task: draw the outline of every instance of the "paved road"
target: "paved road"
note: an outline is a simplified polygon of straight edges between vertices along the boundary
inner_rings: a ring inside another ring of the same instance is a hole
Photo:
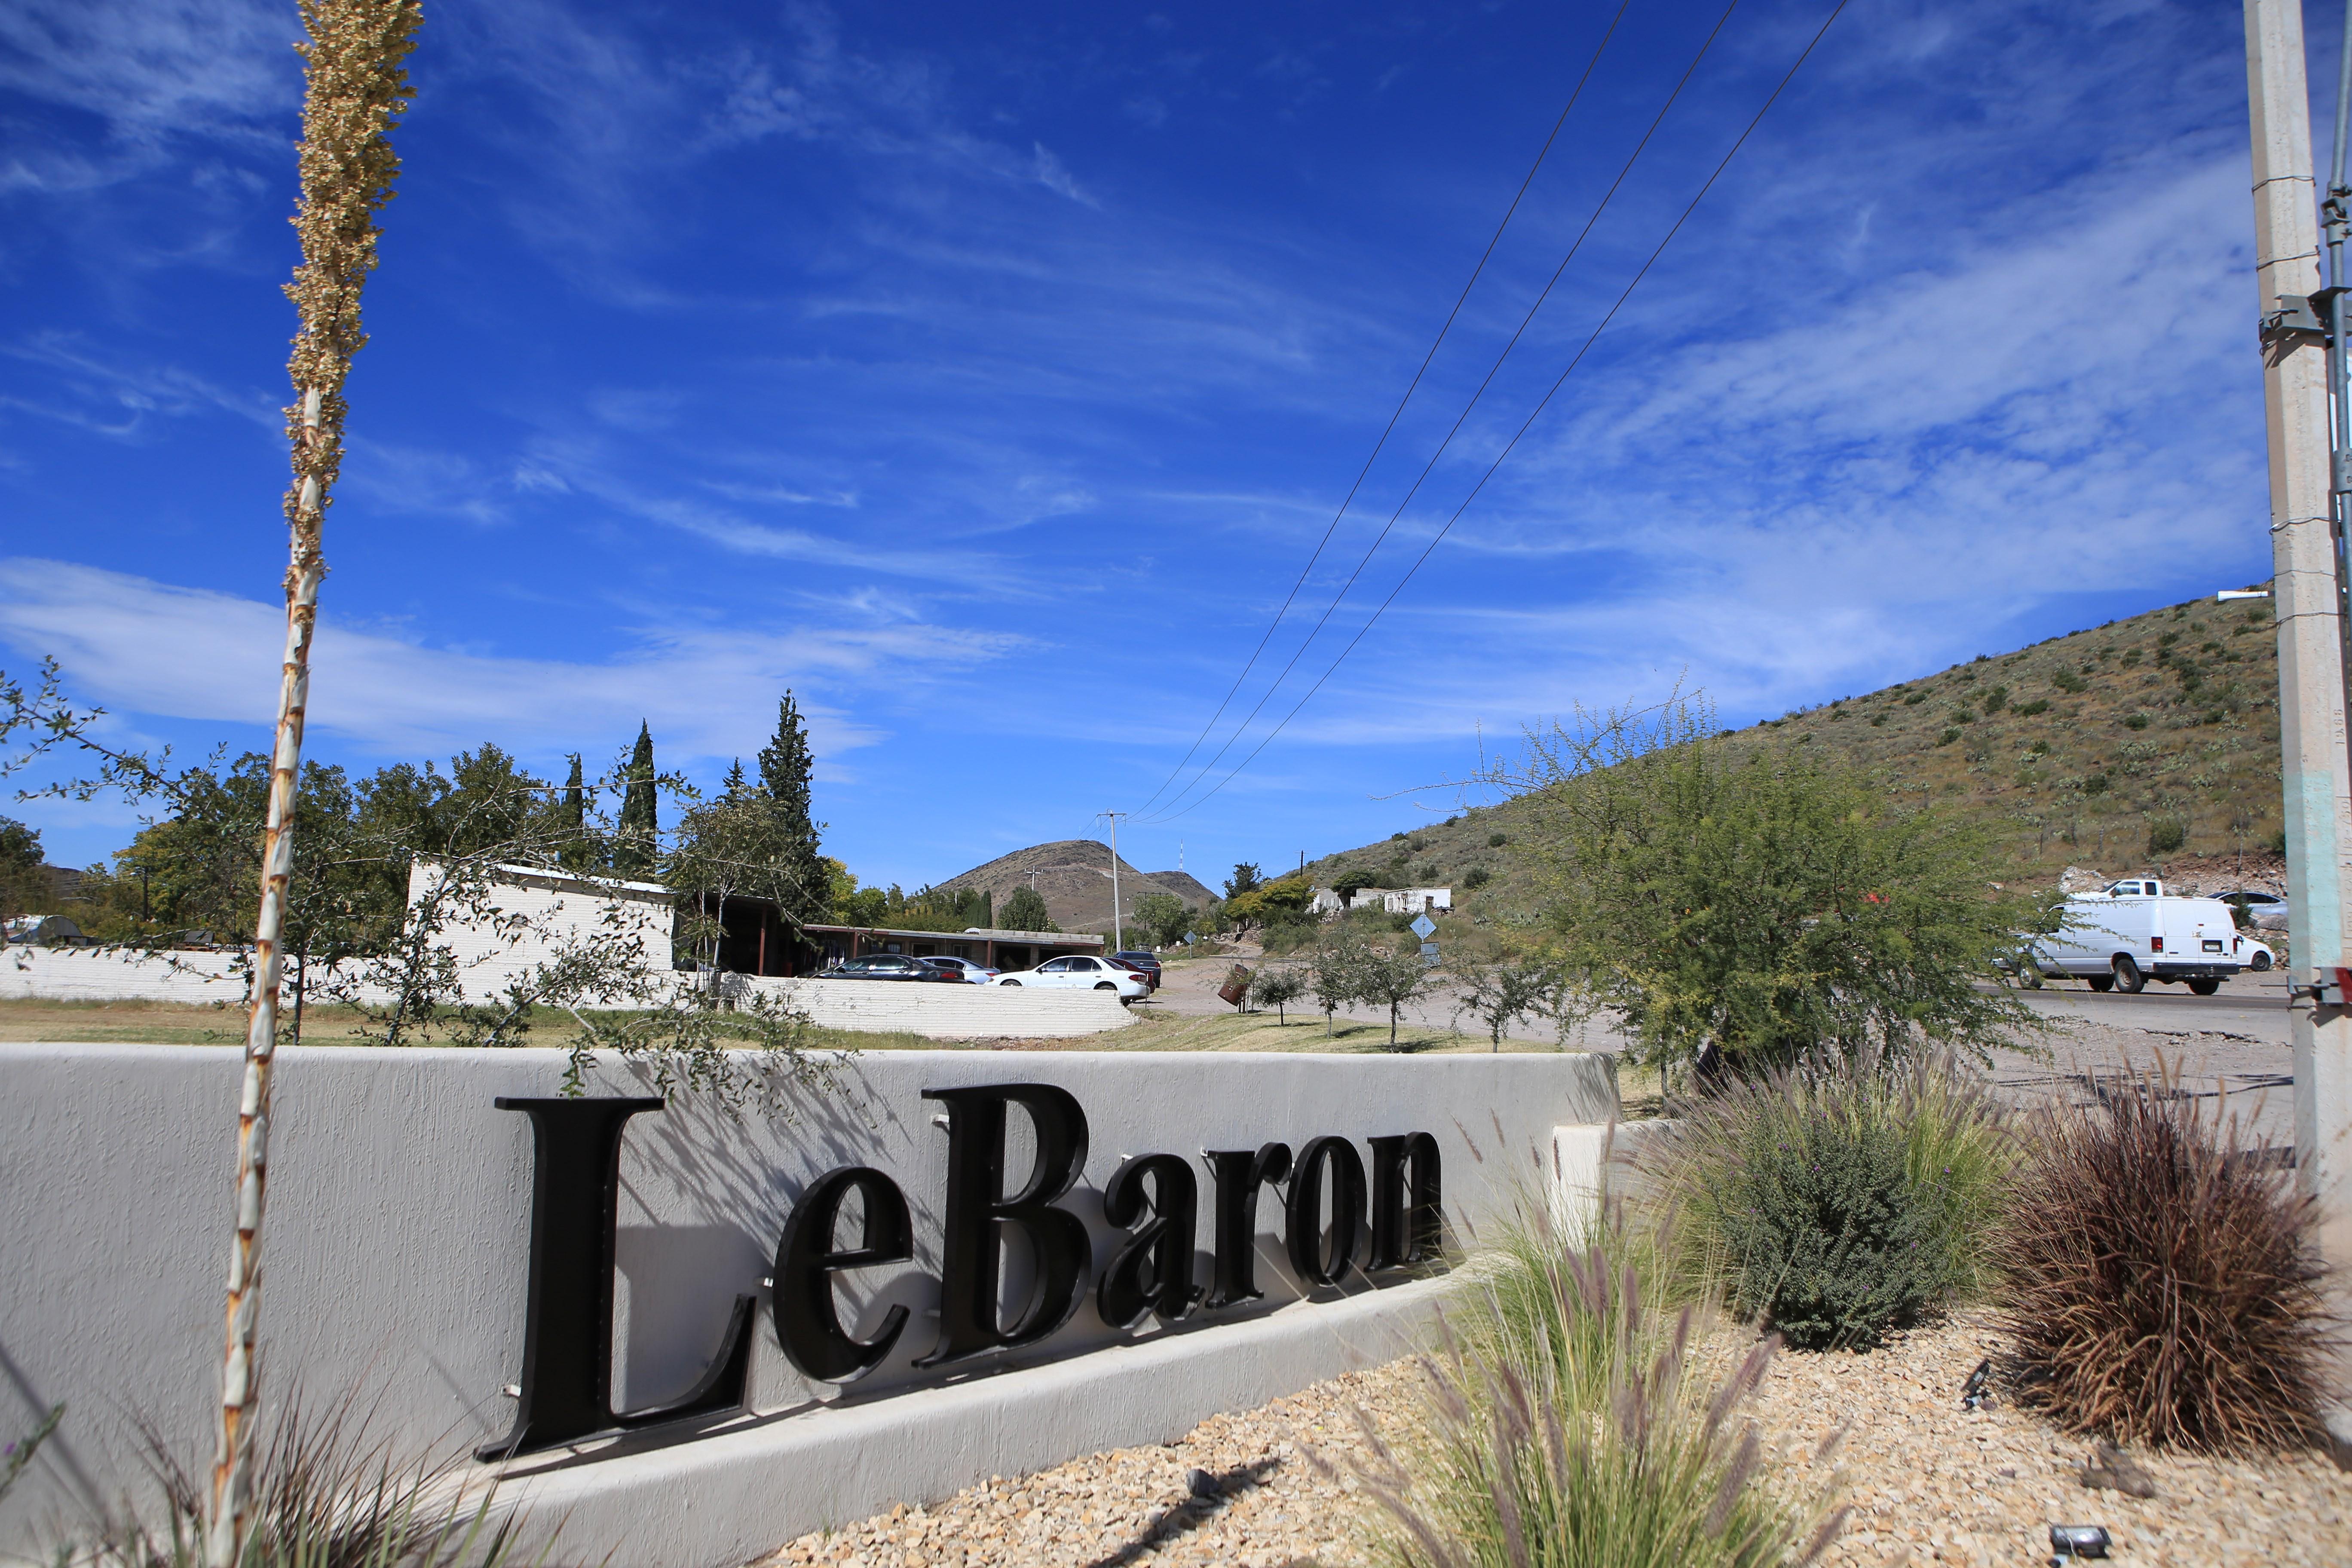
[[[2260,976],[2245,975],[2229,982],[2213,997],[2196,996],[2182,987],[2150,983],[2141,994],[2095,993],[2080,982],[2053,983],[2039,992],[2020,992],[2029,1006],[2049,1016],[2079,1018],[2112,1027],[2166,1033],[2192,1031],[2242,1035],[2252,1040],[2284,1046],[2290,1042],[2284,974],[2275,971]]]

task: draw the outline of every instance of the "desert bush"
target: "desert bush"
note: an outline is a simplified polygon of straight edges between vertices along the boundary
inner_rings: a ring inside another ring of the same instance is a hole
[[[2185,842],[2186,835],[2185,826],[2178,818],[2166,817],[2151,820],[2147,839],[2147,852],[2152,855],[2168,854],[2179,850]]]
[[[1620,1016],[1640,1062],[1681,1068],[1708,1052],[1750,1071],[1785,1065],[1822,1047],[1900,1053],[1948,1046],[1981,1056],[2041,1025],[2005,988],[1983,986],[2042,916],[2034,898],[1991,889],[1994,845],[1984,827],[1936,810],[1901,808],[1880,781],[1821,747],[1748,745],[1725,741],[1706,703],[1674,698],[1649,709],[1591,713],[1529,737],[1524,757],[1493,770],[1487,782],[1523,795],[1523,845],[1552,947]]]
[[[2069,1430],[2162,1447],[2232,1450],[2299,1444],[2313,1436],[2327,1328],[2310,1235],[2313,1202],[2290,1191],[2290,1177],[2268,1163],[2265,1149],[2236,1150],[2236,1122],[2189,1095],[2160,1068],[2105,1085],[2097,1104],[2044,1109],[2029,1130],[2037,1154],[2018,1185],[1998,1251],[1999,1302],[2021,1359],[2022,1397]]]
[[[1679,1109],[1675,1127],[1645,1142],[1636,1159],[1649,1177],[1650,1204],[1664,1236],[1663,1284],[1685,1299],[1720,1300],[1738,1313],[1761,1319],[1799,1349],[1871,1345],[1938,1304],[1974,1294],[1989,1282],[1988,1256],[2016,1144],[1980,1081],[1947,1056],[1902,1066],[1871,1058],[1816,1063],[1732,1083]]]
[[[1381,1546],[1387,1562],[1414,1568],[1561,1568],[1639,1563],[1714,1568],[1759,1568],[1812,1562],[1841,1528],[1844,1512],[1792,1499],[1768,1467],[1755,1426],[1735,1417],[1764,1376],[1775,1342],[1760,1341],[1721,1384],[1710,1387],[1690,1375],[1693,1310],[1667,1314],[1643,1298],[1640,1271],[1607,1244],[1572,1251],[1539,1227],[1524,1231],[1486,1261],[1462,1307],[1463,1334],[1449,1338],[1445,1355],[1424,1357],[1429,1408],[1426,1425],[1401,1457],[1364,1423],[1369,1457],[1350,1468],[1393,1524]]]

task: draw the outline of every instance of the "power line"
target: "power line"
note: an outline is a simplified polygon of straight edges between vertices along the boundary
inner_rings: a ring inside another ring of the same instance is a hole
[[[1557,285],[1685,88],[1740,2],[1730,0],[1612,183],[1594,207],[1544,287],[1524,314],[1517,329],[1496,356],[1479,384],[1389,519],[1359,560],[1355,567],[1283,668],[1219,750],[1170,803],[1169,811],[1204,779],[1244,733],[1295,668],[1349,593],[1464,426]],[[1180,762],[1177,771],[1181,771],[1185,763]]]
[[[1416,574],[1531,427],[1689,218],[1850,2],[1840,0],[1773,90],[1581,346],[1569,364],[1399,582],[1318,679],[1259,744],[1206,793],[1192,803],[1156,820],[1166,821],[1187,814],[1214,795],[1265,750],[1353,651]]]
[[[1622,0],[1470,276],[1319,542],[1233,685],[1184,756],[1138,810],[1147,810],[1184,768],[1216,725],[1280,625],[1382,450],[1512,219],[1593,72],[1632,0]]]

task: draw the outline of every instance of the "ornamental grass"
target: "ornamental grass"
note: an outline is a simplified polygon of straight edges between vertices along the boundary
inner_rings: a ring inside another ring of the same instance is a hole
[[[306,1411],[298,1394],[289,1398],[255,1458],[248,1523],[236,1563],[238,1568],[511,1568],[526,1560],[518,1547],[520,1521],[512,1510],[497,1508],[495,1480],[478,1479],[466,1457],[441,1461],[411,1457],[369,1432],[367,1416],[349,1395],[320,1415]],[[161,1506],[97,1521],[89,1539],[61,1550],[58,1560],[99,1568],[205,1568],[209,1490],[152,1424],[142,1424],[141,1447]],[[544,1548],[528,1561],[545,1561]]]
[[[1400,1454],[1359,1414],[1367,1454],[1348,1465],[1389,1522],[1376,1551],[1396,1568],[1787,1568],[1813,1562],[1841,1529],[1846,1510],[1792,1497],[1769,1465],[1754,1423],[1740,1418],[1778,1345],[1760,1340],[1719,1383],[1693,1374],[1695,1309],[1662,1310],[1643,1292],[1640,1259],[1621,1226],[1607,1226],[1591,1249],[1569,1248],[1538,1223],[1480,1258],[1442,1353],[1423,1357],[1429,1405],[1424,1426]]]
[[[2037,1152],[2013,1194],[1998,1256],[2001,1275],[1997,1300],[2020,1359],[2020,1398],[2073,1433],[2101,1435],[2121,1444],[2228,1452],[2300,1446],[2314,1439],[2330,1331],[2311,1228],[2315,1210],[2264,1144],[2238,1148],[2238,1121],[2219,1100],[2210,1110],[2159,1063],[2158,1070],[2102,1082],[2095,1104],[2048,1108],[2034,1117],[2028,1140]]]

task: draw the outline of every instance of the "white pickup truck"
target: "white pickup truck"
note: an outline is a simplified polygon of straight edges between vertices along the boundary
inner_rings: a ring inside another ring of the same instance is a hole
[[[2138,993],[2148,979],[2185,984],[2196,994],[2210,995],[2247,964],[2247,949],[2229,907],[2217,900],[2168,895],[2157,879],[2131,879],[2112,883],[2105,892],[2072,895],[2064,900],[2064,928],[2035,941],[2033,964],[2042,978],[2084,977],[2094,990]]]

